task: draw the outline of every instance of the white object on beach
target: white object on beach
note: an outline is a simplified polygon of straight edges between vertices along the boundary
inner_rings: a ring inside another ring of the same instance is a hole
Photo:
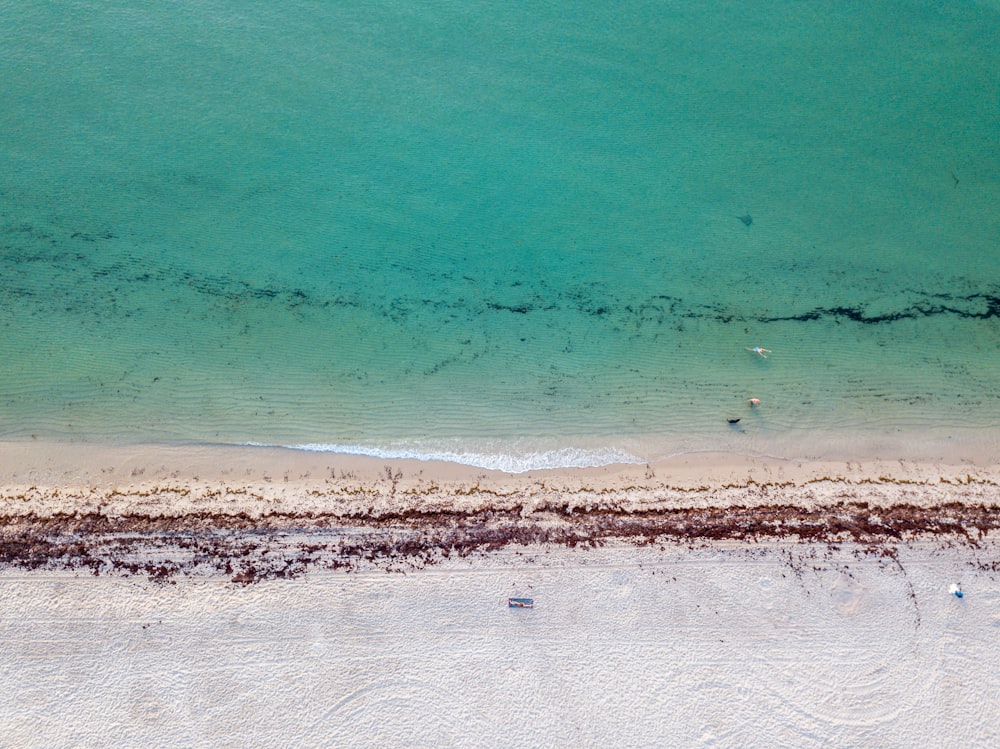
[[[963,593],[959,584],[954,582],[949,588],[949,592],[959,598],[962,598],[964,594]]]

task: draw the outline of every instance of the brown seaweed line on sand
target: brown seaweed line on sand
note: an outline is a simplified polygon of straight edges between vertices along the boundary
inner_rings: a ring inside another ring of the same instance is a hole
[[[100,513],[0,516],[0,568],[89,570],[95,574],[146,575],[155,580],[166,581],[179,574],[227,574],[236,582],[246,583],[268,578],[299,576],[310,569],[359,569],[372,567],[398,571],[426,566],[447,557],[486,553],[507,547],[536,545],[599,546],[612,542],[642,545],[671,542],[761,541],[782,539],[815,543],[854,542],[891,551],[891,544],[927,536],[951,537],[973,545],[986,534],[1000,528],[1000,506],[951,503],[927,507],[904,504],[874,508],[863,502],[844,502],[815,508],[787,505],[682,508],[637,512],[608,509],[583,510],[554,502],[526,514],[521,507],[481,510],[477,512],[444,511],[338,515],[333,513],[270,513],[258,518],[240,514],[190,513],[174,517],[127,516],[109,517]]]

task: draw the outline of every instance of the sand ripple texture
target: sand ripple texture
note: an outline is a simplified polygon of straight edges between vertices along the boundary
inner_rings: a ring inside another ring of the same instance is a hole
[[[165,586],[140,579],[9,570],[0,574],[0,654],[5,741],[15,746],[447,746],[709,746],[713,747],[992,746],[1000,739],[1000,650],[994,645],[1000,622],[1000,581],[976,559],[996,557],[996,546],[950,548],[914,542],[887,559],[848,543],[836,549],[776,542],[751,548],[716,543],[696,549],[619,546],[579,551],[532,547],[475,560],[455,560],[407,575],[322,573],[246,586],[204,578]],[[534,610],[507,609],[509,595],[529,595],[537,601]],[[948,585],[960,580],[966,597],[949,596]]]

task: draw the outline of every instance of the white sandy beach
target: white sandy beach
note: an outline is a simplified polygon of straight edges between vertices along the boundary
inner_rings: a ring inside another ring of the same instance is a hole
[[[180,580],[174,585],[82,574],[4,572],[0,577],[3,736],[6,746],[374,747],[601,746],[744,746],[748,747],[993,746],[1000,740],[1000,647],[1000,581],[975,566],[977,557],[995,558],[996,548],[948,549],[932,543],[905,546],[895,563],[844,546],[836,552],[778,543],[750,548],[721,544],[693,550],[619,547],[584,551],[529,549],[402,575],[319,573],[244,587],[216,579]],[[534,596],[534,610],[507,609],[507,595]],[[961,601],[947,592],[956,580],[967,593]]]
[[[636,545],[615,541],[592,548],[514,544],[464,557],[439,557],[427,568],[370,563],[349,571],[306,568],[288,578],[241,581],[196,564],[164,578],[61,563],[40,570],[12,563],[0,571],[0,712],[5,744],[20,747],[81,746],[453,746],[991,746],[1000,741],[1000,647],[1000,571],[996,534],[944,534],[860,544],[847,539],[820,543],[778,538],[741,542],[700,539]],[[182,524],[187,516],[255,523],[282,513],[305,517],[506,510],[529,522],[535,509],[560,503],[564,513],[609,508],[624,515],[689,507],[802,507],[820,511],[844,502],[866,502],[873,508],[996,505],[1000,471],[985,462],[810,463],[717,454],[681,455],[661,464],[511,475],[446,464],[391,461],[257,448],[128,447],[11,443],[0,450],[0,507],[10,530],[23,521],[38,522],[43,541],[64,518],[167,518]],[[534,597],[533,610],[508,609],[506,597]],[[309,531],[294,530],[281,544],[309,542]],[[959,582],[965,597],[948,593]]]

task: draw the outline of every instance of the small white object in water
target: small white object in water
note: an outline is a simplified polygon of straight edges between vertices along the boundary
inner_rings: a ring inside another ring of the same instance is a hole
[[[771,353],[771,350],[769,350],[760,346],[756,346],[751,348],[746,348],[746,350],[755,353],[763,358],[767,358],[766,354]]]
[[[959,584],[953,583],[950,587],[949,592],[959,598],[963,598],[963,593]]]

